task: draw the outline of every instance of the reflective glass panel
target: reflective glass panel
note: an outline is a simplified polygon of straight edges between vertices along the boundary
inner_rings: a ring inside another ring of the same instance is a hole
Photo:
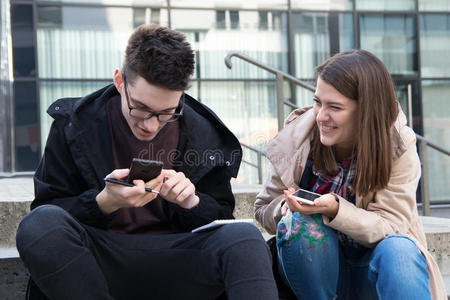
[[[232,0],[225,0],[227,1],[219,0],[171,0],[170,3],[171,7],[182,7],[203,8],[224,9],[222,8],[245,9],[287,9],[287,4],[288,0],[254,0],[250,1]]]
[[[120,8],[114,7],[108,8],[60,6],[40,6],[38,10],[38,21],[37,38],[38,46],[39,74],[40,78],[111,78],[115,68],[121,68],[124,53],[128,39],[134,27],[144,23],[158,23],[162,25],[167,25],[167,10],[163,9],[135,8]]]
[[[214,111],[238,138],[240,142],[258,149],[262,149],[278,132],[277,127],[276,87],[274,82],[246,81],[235,81],[231,82],[217,81],[203,81],[200,87],[201,101]],[[256,169],[243,162],[236,182],[243,183],[257,183],[258,175]],[[244,149],[244,151],[252,163],[256,163],[257,159],[256,152]]]
[[[362,10],[385,11],[396,11],[415,10],[415,0],[376,0],[378,1],[370,0],[356,0],[356,7],[358,10]]]
[[[333,53],[341,52],[347,50],[353,49],[354,45],[353,36],[353,19],[351,14],[343,13],[338,14],[324,13],[293,13],[293,39],[295,63],[295,73],[298,78],[315,78],[315,73],[314,68],[327,59]]]
[[[446,149],[450,149],[450,100],[448,96],[450,93],[450,81],[440,80],[431,81],[427,80],[422,82],[422,96],[423,118],[424,135],[428,140],[441,146]],[[430,189],[429,187],[431,201],[435,201],[450,200],[450,158],[435,150],[428,147],[427,156]]]
[[[352,10],[352,6],[353,0],[291,0],[291,7],[294,9],[298,9],[319,10]]]
[[[297,98],[296,103],[298,107],[304,107],[313,105],[314,92],[306,89],[299,86],[296,86],[296,96]],[[305,82],[310,84],[314,86],[316,86],[316,81],[314,80],[306,80]]]
[[[165,0],[45,0],[45,2],[62,2],[60,3],[68,2],[72,3],[76,2],[78,4],[92,4],[113,5],[121,5],[128,6],[132,5],[143,6],[154,6],[167,7],[167,1]]]
[[[425,14],[426,15],[420,15],[420,34],[421,68],[422,77],[450,77],[450,61],[449,57],[450,45],[450,15],[444,14],[433,14],[429,15]]]
[[[36,95],[36,84],[33,82],[16,82],[14,84],[14,108],[15,130],[14,134],[15,138],[15,171],[33,171],[37,168],[40,153],[39,142],[39,126]]]
[[[416,55],[416,48],[415,43],[416,39],[414,17],[410,15],[362,15],[359,20],[360,26],[360,34],[361,48],[370,51],[380,58],[387,66],[391,74],[412,75],[417,73],[417,67],[415,59]]]
[[[197,64],[196,77],[220,79],[227,78],[274,78],[273,74],[237,58],[232,58],[232,68],[228,69],[223,60],[229,51],[240,51],[261,62],[275,68],[287,71],[287,13],[268,11],[266,15],[255,11],[240,11],[224,10],[216,11],[175,9],[171,11],[172,28],[186,34],[190,43],[197,52]]]
[[[113,82],[88,82],[76,81],[72,82],[64,81],[41,81],[40,88],[40,111],[41,133],[41,142],[42,148],[44,148],[53,118],[50,117],[46,112],[49,106],[55,101],[60,98],[69,97],[83,97]]]
[[[395,81],[395,87],[398,101],[399,101],[403,111],[407,118],[408,126],[412,127],[416,133],[421,133],[421,126],[420,103],[418,87],[417,83],[413,81]]]
[[[419,0],[419,10],[424,11],[436,11],[440,12],[445,11],[450,11],[450,1],[448,0]]]
[[[14,77],[34,77],[36,72],[35,65],[35,49],[33,31],[33,20],[32,5],[13,4],[11,7],[11,23],[12,43],[13,57],[14,61],[13,63]]]

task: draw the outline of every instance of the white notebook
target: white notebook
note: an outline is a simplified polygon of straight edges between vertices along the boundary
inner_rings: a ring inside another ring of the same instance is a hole
[[[213,221],[210,223],[194,229],[192,231],[193,233],[198,232],[209,230],[214,228],[220,226],[227,224],[236,223],[249,223],[253,224],[253,219],[220,219],[222,220],[217,220]]]

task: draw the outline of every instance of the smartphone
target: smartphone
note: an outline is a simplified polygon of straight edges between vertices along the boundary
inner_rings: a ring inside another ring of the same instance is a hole
[[[301,189],[296,190],[291,196],[298,201],[302,203],[310,205],[314,205],[314,200],[322,195],[305,190]]]
[[[130,168],[130,172],[126,181],[132,184],[134,180],[139,179],[147,182],[156,177],[160,174],[163,166],[163,162],[159,161],[147,160],[143,159],[133,158]]]

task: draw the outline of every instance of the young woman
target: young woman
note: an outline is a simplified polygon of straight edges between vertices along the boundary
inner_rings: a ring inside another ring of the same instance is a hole
[[[267,231],[277,235],[278,268],[283,279],[299,299],[417,299],[447,299],[443,281],[437,265],[427,250],[425,235],[416,209],[416,190],[421,174],[420,160],[417,154],[415,134],[406,124],[406,119],[397,102],[393,82],[384,64],[372,54],[362,49],[337,54],[317,68],[318,77],[313,106],[294,111],[287,119],[285,127],[271,142],[266,149],[267,156],[271,162],[271,173],[255,204],[255,216]],[[322,195],[311,205],[301,203],[290,195],[299,187]]]

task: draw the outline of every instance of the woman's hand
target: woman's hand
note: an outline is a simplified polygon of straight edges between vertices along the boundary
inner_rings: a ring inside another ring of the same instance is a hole
[[[298,201],[291,196],[296,190],[292,188],[288,188],[290,189],[284,191],[285,199],[285,203],[282,207],[281,212],[284,217],[288,209],[293,212],[297,211],[305,215],[316,214],[322,214],[332,219],[336,216],[339,208],[339,204],[336,200],[334,195],[330,194],[326,194],[319,197],[314,200],[314,205],[304,204]]]

